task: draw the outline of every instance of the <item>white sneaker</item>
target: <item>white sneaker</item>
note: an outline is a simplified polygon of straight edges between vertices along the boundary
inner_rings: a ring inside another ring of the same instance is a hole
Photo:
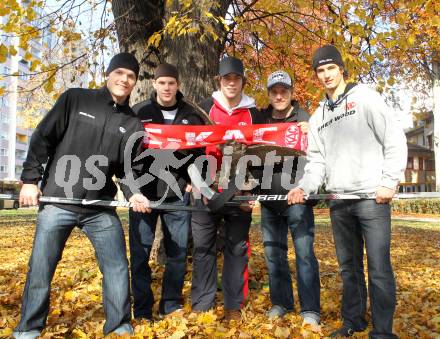
[[[319,325],[318,321],[314,318],[313,317],[305,316],[303,320],[302,326],[306,325],[307,324],[314,325],[312,326],[317,326]]]
[[[41,333],[40,331],[36,330],[32,330],[30,331],[22,332],[18,331],[14,331],[12,335],[14,338],[19,339],[34,339],[39,337]]]
[[[133,333],[133,328],[131,324],[129,323],[123,323],[113,331],[110,333],[114,333],[120,335],[127,334],[132,335]]]

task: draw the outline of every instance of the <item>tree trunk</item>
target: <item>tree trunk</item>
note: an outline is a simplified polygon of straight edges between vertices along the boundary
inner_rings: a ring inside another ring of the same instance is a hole
[[[147,42],[150,36],[163,28],[171,15],[182,12],[182,6],[179,1],[174,1],[171,6],[164,6],[165,1],[121,0],[112,0],[112,7],[121,51],[133,52],[141,63],[141,70],[139,80],[131,98],[132,103],[136,103],[149,97],[152,89],[151,84],[154,69],[160,62],[167,62],[177,65],[180,75],[181,89],[185,96],[197,102],[210,94],[214,88],[213,78],[217,71],[220,55],[224,48],[225,32],[222,25],[212,25],[212,30],[221,38],[215,42],[210,36],[200,41],[200,37],[206,31],[201,24],[199,33],[182,35],[175,38],[163,37],[158,48],[148,47]],[[202,22],[206,24],[207,19],[203,12],[208,11],[214,15],[224,17],[232,0],[211,1],[205,0],[193,1],[191,16],[195,23]]]
[[[436,190],[438,192],[440,192],[440,61],[438,58],[433,60],[433,99],[434,103],[433,112],[434,119],[433,140],[435,159],[435,168]]]
[[[182,6],[179,1],[173,1],[172,6],[164,6],[165,1],[157,0],[148,1],[140,0],[113,0],[112,4],[120,50],[134,53],[141,65],[140,75],[136,87],[131,96],[131,104],[137,103],[148,98],[152,90],[151,81],[154,69],[159,63],[168,62],[178,67],[181,84],[181,91],[190,99],[197,102],[210,95],[214,89],[214,83],[213,79],[217,72],[220,55],[224,48],[225,32],[221,24],[211,25],[212,30],[220,39],[214,41],[211,35],[205,36],[203,40],[200,39],[207,27],[200,24],[200,32],[193,34],[187,34],[175,38],[163,37],[158,48],[148,47],[147,42],[150,36],[154,33],[161,30],[173,13],[182,13]],[[207,0],[193,0],[191,16],[195,23],[202,23],[206,25],[208,18],[203,14],[206,10],[215,16],[224,17],[232,0],[211,1]],[[163,265],[165,258],[163,240],[163,234],[159,225],[158,225],[153,246],[151,259]]]
[[[190,35],[183,35],[177,39],[165,38],[161,53],[163,60],[176,65],[179,70],[182,92],[190,99],[196,102],[199,102],[210,95],[215,88],[214,77],[217,73],[221,53],[224,49],[225,32],[223,26],[219,25],[211,26],[213,31],[221,38],[215,41],[210,35],[205,36],[201,41],[201,35],[207,31],[203,25],[199,25],[200,32]],[[216,1],[208,0],[200,0],[194,1],[193,10],[191,16],[194,22],[202,22],[206,25],[206,18],[202,12],[207,10],[214,15],[224,17],[231,1],[218,1],[220,7],[216,7]],[[181,10],[181,6],[178,1],[174,1],[173,5],[165,13],[165,21],[168,21],[170,14]]]

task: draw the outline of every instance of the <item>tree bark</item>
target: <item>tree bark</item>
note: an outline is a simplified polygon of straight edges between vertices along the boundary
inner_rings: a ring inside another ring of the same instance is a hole
[[[119,45],[121,51],[133,53],[139,61],[141,67],[137,84],[131,96],[131,102],[134,103],[147,99],[150,92],[152,75],[152,71],[159,62],[160,58],[159,50],[147,46],[147,40],[153,33],[162,29],[163,25],[164,8],[163,1],[159,0],[144,1],[142,0],[112,0],[112,7]]]

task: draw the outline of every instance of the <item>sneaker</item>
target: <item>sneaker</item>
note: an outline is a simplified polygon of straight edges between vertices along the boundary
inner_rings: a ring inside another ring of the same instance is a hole
[[[332,338],[345,338],[353,336],[353,335],[355,331],[351,328],[346,327],[342,327],[337,330],[331,333],[329,337]]]
[[[319,326],[319,321],[316,316],[306,315],[303,318],[302,327],[301,325],[301,330],[306,333],[311,333],[309,332],[316,333],[322,335],[321,328],[320,324]],[[307,337],[309,336],[303,335],[303,337]]]
[[[36,330],[32,330],[30,331],[22,332],[18,331],[14,331],[12,335],[14,337],[12,338],[21,339],[34,339],[39,337],[41,333],[40,331]]]
[[[224,313],[224,317],[225,321],[229,321],[234,320],[238,322],[242,320],[241,313],[241,311],[239,310],[229,310],[225,309]]]
[[[270,310],[266,312],[267,317],[271,320],[278,318],[283,318],[288,312],[288,310],[282,306],[278,305],[273,305],[271,309]]]
[[[303,320],[302,326],[308,325],[317,326],[319,325],[318,321],[315,318],[311,317],[305,316]]]
[[[131,324],[129,323],[124,323],[119,326],[118,326],[114,331],[110,332],[118,335],[122,335],[127,334],[132,335],[133,333],[133,328]]]

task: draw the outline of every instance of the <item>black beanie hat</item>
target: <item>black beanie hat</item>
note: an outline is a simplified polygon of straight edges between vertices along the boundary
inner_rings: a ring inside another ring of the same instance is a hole
[[[228,56],[228,57],[223,58],[220,62],[219,67],[219,76],[225,76],[226,74],[233,73],[237,74],[243,77],[244,77],[244,68],[243,64],[241,60],[237,58]]]
[[[128,69],[132,71],[136,74],[136,79],[138,76],[140,67],[138,62],[135,56],[130,53],[124,52],[116,54],[112,59],[111,59],[106,71],[106,75],[108,75],[113,71],[118,68],[123,68]]]
[[[177,67],[171,64],[167,63],[163,63],[163,64],[158,65],[154,71],[154,80],[158,79],[160,77],[172,77],[176,79],[178,82],[179,78],[179,75]]]
[[[317,67],[328,64],[332,63],[340,66],[345,68],[341,54],[334,45],[324,45],[316,50],[313,56],[312,61],[312,66],[315,71]]]

